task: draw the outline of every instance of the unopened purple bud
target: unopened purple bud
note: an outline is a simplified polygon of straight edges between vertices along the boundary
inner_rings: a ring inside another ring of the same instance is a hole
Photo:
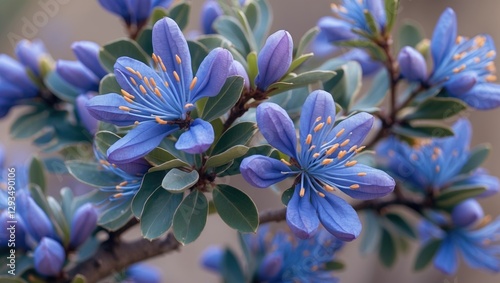
[[[127,278],[130,282],[137,283],[158,283],[162,282],[161,278],[161,274],[159,270],[155,267],[147,264],[139,263],[140,264],[135,264],[129,267],[126,272]]]
[[[72,49],[75,55],[80,62],[86,67],[90,70],[99,78],[101,78],[108,74],[108,73],[103,67],[99,60],[100,47],[97,43],[89,41],[80,41],[72,43]]]
[[[21,90],[23,97],[33,97],[38,93],[38,89],[29,77],[23,65],[11,57],[5,54],[0,54],[0,84],[8,83],[10,86]],[[2,96],[4,95],[4,91],[2,91]]]
[[[37,76],[41,76],[40,68],[41,60],[45,57],[50,57],[42,41],[38,39],[31,41],[24,39],[19,42],[16,47],[15,52],[17,57],[21,63],[27,67]]]
[[[418,51],[411,47],[407,46],[402,48],[398,56],[398,61],[400,69],[401,75],[410,81],[422,81],[426,80],[427,76],[427,68],[425,60],[423,56]]]
[[[32,236],[35,241],[40,241],[44,237],[51,237],[55,236],[52,224],[48,216],[27,193],[18,194],[19,205],[20,211],[22,208],[22,216],[28,233]]]
[[[93,135],[97,132],[98,126],[98,120],[93,117],[89,112],[86,106],[86,104],[90,99],[94,97],[95,96],[89,93],[88,93],[86,94],[82,94],[77,97],[76,102],[76,107],[81,124]]]
[[[74,214],[71,224],[70,245],[73,249],[77,247],[84,243],[94,230],[97,225],[98,213],[96,208],[92,204],[88,203],[79,208]]]
[[[79,61],[75,61],[59,60],[56,65],[56,72],[67,82],[77,88],[85,92],[88,91],[97,91],[99,86],[99,78],[95,75]]]
[[[213,246],[211,246],[204,250],[200,258],[200,262],[202,266],[208,270],[218,273],[220,273],[221,269],[221,264],[224,254],[224,250],[219,247]]]
[[[47,276],[56,276],[61,272],[66,256],[64,249],[60,243],[50,238],[44,237],[40,242],[34,252],[34,263],[36,271],[41,274]]]
[[[451,216],[454,224],[461,227],[467,227],[473,225],[479,221],[484,217],[484,212],[480,204],[474,199],[469,199],[462,202],[457,205],[453,208]]]
[[[386,22],[386,11],[384,5],[383,0],[366,0],[366,4],[370,13],[371,13],[379,25],[381,27],[385,26]]]
[[[270,280],[277,276],[281,270],[283,265],[283,257],[282,255],[277,253],[273,253],[266,256],[265,256],[260,265],[258,271],[258,275],[260,280],[265,281]]]
[[[446,89],[452,94],[455,95],[460,95],[465,93],[472,89],[477,82],[478,81],[478,77],[476,72],[469,72],[465,71],[467,72],[462,72],[452,76],[450,78],[445,84]]]
[[[272,84],[276,82],[286,74],[292,62],[293,48],[293,41],[291,35],[286,31],[280,30],[268,37],[264,46],[258,56],[258,74],[255,80],[255,83],[260,90],[266,90]]]
[[[212,26],[215,21],[219,16],[223,15],[223,11],[217,1],[211,0],[207,0],[204,4],[202,8],[201,17],[201,23],[204,35],[205,34],[212,34],[216,33]]]
[[[240,76],[244,78],[244,86],[247,91],[250,87],[250,84],[248,75],[243,65],[239,62],[235,60],[234,60],[231,65],[230,70],[228,76]]]

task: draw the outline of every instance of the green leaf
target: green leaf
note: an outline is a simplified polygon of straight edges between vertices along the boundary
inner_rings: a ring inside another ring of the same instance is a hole
[[[385,34],[390,34],[394,25],[395,24],[398,13],[399,4],[399,0],[385,0],[386,20],[385,30]]]
[[[249,148],[249,149],[246,154],[240,157],[235,159],[229,168],[225,169],[223,172],[219,173],[219,171],[216,171],[220,177],[224,176],[228,176],[240,174],[240,165],[243,159],[249,156],[256,155],[261,155],[268,156],[277,155],[277,151],[272,147],[268,145],[260,145],[262,146],[253,147]],[[278,158],[278,155],[273,157]]]
[[[284,205],[287,206],[289,202],[292,197],[295,190],[294,186],[292,186],[292,187],[284,191],[281,196],[281,200]]]
[[[87,283],[87,279],[83,275],[79,274],[75,276],[71,282],[72,283]]]
[[[74,196],[70,188],[66,187],[62,189],[61,189],[60,193],[61,197],[61,203],[62,211],[68,223],[72,220],[73,210],[73,202]]]
[[[56,71],[51,71],[44,79],[44,83],[47,88],[57,97],[64,101],[74,103],[77,96],[82,92],[80,90],[64,80]]]
[[[379,33],[378,26],[373,16],[368,10],[364,10],[363,12],[364,14],[365,20],[370,31],[372,35],[376,35]]]
[[[242,122],[234,125],[225,132],[224,133],[215,144],[214,148],[212,151],[212,155],[216,155],[222,153],[226,151],[232,147],[238,145],[246,145],[248,141],[252,138],[256,131],[256,127],[255,123],[249,122]]]
[[[212,156],[208,159],[206,163],[206,167],[218,167],[228,163],[235,159],[240,157],[244,155],[248,152],[249,148],[245,146],[241,145],[238,145],[234,146],[222,153]]]
[[[342,60],[335,59],[325,62],[319,69],[335,69],[336,75],[332,78],[324,83],[324,89],[332,94],[336,102],[345,109],[349,109],[352,100],[361,89],[362,70],[359,63],[352,61],[346,62]]]
[[[187,41],[191,57],[191,62],[193,73],[195,75],[201,63],[209,53],[206,47],[202,44],[198,42],[189,40]]]
[[[141,230],[144,237],[150,240],[160,237],[169,229],[172,224],[173,217],[176,210],[180,204],[183,198],[183,194],[173,194],[165,190],[156,190],[148,199],[145,203],[141,218]]]
[[[64,215],[61,207],[59,203],[52,197],[48,195],[47,201],[51,210],[51,214],[50,214],[52,221],[51,221],[55,230],[61,239],[64,245],[69,243],[70,235],[70,228],[67,220]]]
[[[281,81],[273,84],[268,87],[268,90],[273,90],[269,94],[269,96],[275,95],[282,92],[293,89],[309,85],[310,84],[322,81],[326,81],[332,79],[337,73],[333,71],[319,70],[313,70],[296,75],[296,74],[292,73]]]
[[[246,282],[244,273],[242,268],[237,258],[231,250],[226,249],[222,258],[221,263],[221,274],[224,279],[224,283],[237,283]]]
[[[417,271],[424,269],[432,260],[440,247],[443,240],[437,239],[429,242],[421,249],[420,250],[415,261],[414,268]]]
[[[228,39],[245,58],[252,50],[248,41],[249,36],[239,22],[235,18],[228,16],[220,16],[213,24],[213,28],[221,35]]]
[[[131,207],[132,212],[136,218],[141,218],[144,206],[149,197],[155,193],[159,189],[163,190],[163,187],[161,185],[163,179],[165,175],[165,172],[150,172],[145,174],[142,180],[141,185],[138,191],[135,195],[132,200]]]
[[[114,74],[108,74],[103,78],[101,79],[99,89],[99,94],[104,94],[115,93],[120,94],[122,89],[120,85],[118,83]]]
[[[177,158],[165,149],[163,148],[157,147],[147,155],[145,157],[146,160],[154,166],[158,166],[163,164],[166,162],[171,161],[176,159]]]
[[[131,200],[127,200],[114,206],[109,208],[103,212],[98,220],[98,225],[105,227],[108,225],[113,226],[115,229],[117,225],[113,225],[115,221],[118,221],[123,224],[127,223],[123,221],[122,217],[125,215],[130,218],[132,215],[130,210],[130,206]],[[102,198],[101,201],[102,203]]]
[[[335,261],[328,261],[330,262],[326,262],[324,270],[334,271],[340,271],[345,269],[345,264],[343,262]]]
[[[115,215],[118,217],[115,217],[109,221],[105,223],[99,223],[100,226],[109,231],[116,231],[118,230],[127,224],[133,217],[130,207],[126,207],[128,208],[123,209],[118,213]],[[130,205],[130,200],[126,202]]]
[[[104,68],[110,72],[114,72],[114,65],[119,57],[125,56],[130,57],[139,61],[143,62],[144,64],[149,65],[149,57],[136,42],[129,39],[121,39],[110,43],[103,46],[99,54],[99,58]]]
[[[442,125],[418,125],[414,126],[408,125],[397,125],[392,128],[394,133],[405,137],[414,138],[436,138],[452,136],[454,135],[453,130],[449,127]]]
[[[252,30],[254,30],[258,24],[259,22],[259,16],[260,11],[258,7],[254,2],[253,2],[248,3],[244,8],[244,12],[249,25]]]
[[[405,120],[428,119],[447,119],[458,114],[467,108],[466,104],[460,100],[455,98],[449,98],[433,97],[428,99],[419,105],[415,111],[404,117]]]
[[[468,160],[467,161],[460,171],[460,174],[464,174],[472,172],[474,170],[480,166],[486,159],[492,147],[488,144],[483,144],[477,146],[470,151]]]
[[[167,161],[161,164],[156,166],[149,169],[148,172],[165,171],[174,168],[187,167],[191,166],[189,164],[179,159],[172,159],[174,160]]]
[[[442,191],[435,199],[437,206],[442,207],[452,207],[461,202],[467,199],[471,198],[476,197],[486,191],[485,187],[476,186],[472,185],[464,185],[460,186],[453,186],[446,189]]]
[[[77,160],[70,161],[66,161],[66,165],[71,175],[73,176],[81,182],[96,187],[113,187],[123,181],[121,177],[105,169],[97,163],[93,163]]]
[[[257,209],[253,201],[243,192],[231,186],[221,184],[216,186],[213,192],[213,200],[218,213],[224,222],[229,226],[241,232],[255,232],[259,222]]]
[[[309,44],[316,36],[319,32],[319,28],[317,27],[312,27],[314,28],[309,29],[302,37],[300,40],[296,50],[295,57],[300,56],[303,54]]]
[[[154,53],[152,41],[152,29],[150,28],[143,28],[143,29],[138,36],[136,40],[137,42],[145,52],[147,55]]]
[[[162,181],[162,187],[166,190],[172,193],[181,193],[190,188],[199,180],[199,173],[195,170],[188,172],[182,171],[176,168],[173,168],[166,174]]]
[[[169,14],[168,16],[174,20],[178,25],[181,30],[182,30],[187,26],[189,18],[190,9],[190,5],[186,3],[181,3],[177,5],[176,5],[170,9]]]
[[[371,253],[375,251],[380,241],[382,234],[381,226],[380,226],[377,215],[373,212],[369,210],[364,210],[365,219],[363,225],[363,234],[361,242],[360,250],[362,254],[367,254]]]
[[[232,76],[227,79],[219,94],[213,97],[208,98],[204,108],[201,115],[200,115],[203,120],[210,121],[214,120],[218,118],[226,113],[234,106],[240,97],[244,86],[244,78],[237,76]]]
[[[411,20],[405,20],[402,25],[399,29],[399,33],[398,42],[399,48],[404,48],[402,47],[409,46],[415,48],[422,40],[423,39],[423,35],[422,28],[419,23]]]
[[[46,190],[46,178],[44,172],[44,166],[42,162],[37,158],[33,158],[30,164],[29,173],[29,181],[30,183],[38,185],[43,192],[47,191]]]
[[[396,242],[395,242],[393,237],[386,229],[382,229],[382,236],[378,254],[379,258],[383,265],[387,267],[391,267],[395,262],[396,258]]]
[[[272,10],[271,12],[270,6],[267,0],[255,0],[254,2],[257,4],[259,12],[258,24],[254,27],[253,32],[258,46],[263,46],[266,39],[266,36],[269,32],[272,23],[273,17]]]
[[[358,101],[354,105],[351,110],[363,110],[375,107],[379,105],[383,100],[387,93],[389,89],[389,79],[387,71],[384,68],[375,75],[371,84],[370,90]]]
[[[101,131],[95,134],[94,143],[96,147],[96,148],[103,156],[107,156],[107,150],[115,143],[120,139],[120,136],[112,132],[108,131]]]
[[[418,238],[414,230],[411,226],[403,217],[398,214],[392,213],[388,213],[384,216],[397,228],[397,230],[401,232],[407,236],[413,239],[414,239]]]
[[[158,21],[168,16],[168,11],[164,8],[160,7],[156,7],[152,12],[150,17],[150,21],[152,24],[153,25]]]
[[[208,215],[208,203],[207,199],[203,193],[197,190],[192,191],[182,202],[175,213],[173,220],[173,229],[175,238],[183,244],[188,244],[197,239],[205,227]]]
[[[307,60],[315,55],[312,53],[307,53],[309,54],[305,54],[301,55],[293,60],[288,70],[287,69],[287,73],[291,73]]]
[[[29,138],[33,136],[46,126],[47,121],[49,116],[49,112],[44,106],[32,108],[30,112],[23,114],[18,118],[12,124],[10,128],[10,133],[12,137],[16,139]]]
[[[258,57],[256,52],[254,51],[252,52],[251,52],[247,55],[246,59],[248,67],[247,70],[248,70],[248,74],[251,87],[254,88],[255,88],[255,79],[258,74]]]

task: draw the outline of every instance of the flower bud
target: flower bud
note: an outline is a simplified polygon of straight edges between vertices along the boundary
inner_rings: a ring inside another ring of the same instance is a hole
[[[260,280],[265,281],[270,280],[277,276],[281,270],[283,265],[283,258],[282,254],[274,253],[273,254],[269,254],[265,256],[260,265],[258,271],[258,276]]]
[[[74,53],[77,58],[84,66],[90,70],[99,78],[101,78],[108,74],[108,73],[103,67],[99,59],[100,46],[94,42],[86,41],[80,41],[72,43],[72,49]]]
[[[47,276],[54,276],[58,275],[61,271],[66,257],[64,249],[58,242],[50,238],[44,237],[40,242],[34,252],[34,263],[36,271],[41,274]]]
[[[332,43],[337,41],[350,40],[357,38],[357,35],[352,32],[352,26],[348,23],[342,20],[337,19],[332,17],[324,17],[319,20],[317,24],[320,29],[320,31],[324,36],[328,42]]]
[[[218,273],[221,271],[221,264],[224,254],[224,250],[219,247],[211,246],[204,250],[200,258],[200,262],[202,266],[208,270]]]
[[[162,282],[161,277],[161,273],[157,268],[147,264],[139,263],[140,264],[135,264],[129,267],[127,271],[126,270],[127,279],[134,283],[158,283]]]
[[[385,26],[386,22],[386,11],[382,0],[365,0],[368,10],[372,15],[376,21],[379,25],[379,27],[381,27]]]
[[[292,61],[293,49],[293,42],[290,34],[286,31],[280,30],[268,37],[264,46],[258,56],[258,74],[255,80],[255,83],[260,90],[266,90],[272,84],[276,82],[287,73]]]
[[[28,233],[32,236],[35,241],[40,241],[44,237],[51,237],[55,236],[54,230],[51,222],[49,218],[46,214],[37,204],[27,193],[18,193],[19,209]]]
[[[250,87],[250,83],[248,75],[243,65],[239,62],[235,60],[234,60],[231,65],[230,70],[228,76],[240,76],[244,78],[244,86],[247,91]]]
[[[407,46],[402,48],[398,56],[398,61],[400,69],[401,75],[410,81],[422,81],[426,80],[427,76],[427,68],[425,60],[423,56],[417,51],[411,47]]]
[[[89,112],[86,106],[86,104],[90,99],[94,97],[94,95],[87,93],[88,94],[83,94],[79,95],[76,99],[76,108],[80,122],[93,136],[97,131],[98,127],[98,120],[93,117]]]
[[[75,61],[59,60],[56,65],[56,72],[67,82],[75,87],[84,91],[97,91],[99,86],[99,78],[96,76],[79,61]]]
[[[202,8],[201,17],[201,22],[204,35],[205,34],[215,34],[216,32],[213,28],[212,26],[215,21],[219,16],[223,15],[223,11],[217,1],[211,0],[207,0],[204,4]]]
[[[453,223],[458,226],[463,227],[467,227],[473,225],[479,221],[484,217],[484,213],[482,208],[480,204],[474,199],[469,199],[460,203],[454,207],[451,214]]]
[[[98,215],[97,211],[93,205],[88,203],[80,207],[74,214],[71,224],[70,243],[70,247],[75,248],[79,246],[84,243],[94,230],[96,228],[97,224]]]
[[[465,93],[472,89],[477,82],[478,78],[476,73],[474,72],[462,72],[460,73],[455,75],[450,77],[450,78],[445,84],[446,89],[452,94],[455,95],[460,95]]]
[[[50,58],[49,62],[52,61],[42,41],[37,39],[33,41],[31,41],[24,39],[19,42],[16,47],[15,52],[17,57],[22,64],[27,67],[39,78],[42,74],[40,67],[42,58]]]
[[[33,97],[37,95],[38,89],[29,77],[23,65],[11,57],[5,54],[0,54],[0,85],[4,85],[6,82],[10,85],[9,89],[18,89],[22,95],[18,98],[27,97]],[[5,97],[4,88],[1,96]]]

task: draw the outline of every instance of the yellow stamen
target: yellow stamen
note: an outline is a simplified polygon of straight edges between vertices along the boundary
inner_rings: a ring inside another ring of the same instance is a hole
[[[137,72],[133,69],[130,67],[126,67],[126,71],[127,70],[132,73],[136,75],[137,75]]]
[[[340,145],[337,143],[333,145],[327,150],[326,154],[329,155],[333,154],[339,147]]]
[[[357,161],[355,160],[351,161],[350,161],[345,164],[346,167],[351,167],[357,164]]]
[[[302,197],[305,195],[305,188],[301,188],[299,192],[299,196]]]
[[[123,188],[119,185],[118,185],[116,186],[115,187],[116,190],[120,190]]]
[[[486,55],[486,58],[491,58],[495,56],[496,54],[497,53],[493,50],[489,51],[488,51]]]
[[[490,75],[486,76],[485,80],[488,82],[493,82],[497,80],[497,76],[493,75]]]
[[[165,81],[164,84],[164,86],[168,88],[169,86],[168,82]]]
[[[466,52],[462,52],[462,53],[455,54],[453,57],[453,60],[457,61],[458,60],[462,59],[464,56],[465,58]]]
[[[130,77],[130,81],[136,86],[137,86],[137,83],[133,77]]]
[[[143,79],[142,74],[138,71],[136,71],[136,75],[142,80]]]
[[[356,148],[356,153],[358,153],[365,149],[366,147],[367,146],[363,146],[359,147],[357,150]]]
[[[131,103],[135,102],[130,98],[125,96],[124,98],[127,102]]]
[[[123,106],[119,106],[119,109],[125,111],[129,112],[131,109],[129,107]]]
[[[135,121],[134,124],[135,125],[139,125],[139,121]]]
[[[157,123],[163,125],[168,124],[168,122],[162,119],[158,116],[155,116],[155,119]]]
[[[184,107],[186,109],[187,109],[194,106],[195,105],[191,103],[187,103]]]
[[[144,82],[146,86],[150,89],[152,89],[151,84],[150,85],[149,81],[147,77],[144,77]]]
[[[340,130],[336,135],[337,139],[339,137],[344,133],[345,129],[344,128]]]
[[[323,165],[327,165],[333,162],[333,159],[327,159],[329,158],[325,159],[320,163]]]
[[[466,69],[466,65],[464,64],[458,67],[453,69],[454,74],[455,73],[458,73]]]
[[[342,147],[347,145],[350,141],[350,139],[347,139],[341,143],[340,146],[342,146]]]
[[[152,55],[153,61],[154,59],[155,64],[159,65],[159,61],[157,56],[154,52]]]
[[[124,97],[127,97],[131,99],[135,99],[135,96],[132,95],[123,89],[122,88],[121,93]]]
[[[123,194],[121,193],[116,193],[118,194],[114,194],[113,197],[115,198],[119,198],[123,196]]]
[[[311,145],[308,151],[311,151],[316,148],[316,145]]]
[[[177,82],[180,82],[180,78],[177,72],[175,71],[173,71],[174,78],[175,78]]]
[[[318,123],[320,120],[321,122],[322,117],[320,116],[316,118],[315,122]]]
[[[281,162],[288,166],[291,166],[291,163],[290,163],[284,159],[281,159]]]
[[[192,90],[193,90],[196,84],[198,79],[196,78],[198,77],[194,77],[190,85],[189,89]]]
[[[163,62],[161,58],[162,57],[158,57],[160,65],[161,69],[162,67],[163,72],[166,72],[167,71],[166,67]]]
[[[324,124],[325,123],[321,123],[319,124],[314,128],[314,132],[318,132],[319,131],[323,128]]]
[[[327,124],[329,124],[329,126],[332,122],[332,120],[331,116],[328,116],[327,120]]]
[[[357,145],[353,145],[348,151],[348,153],[350,153],[356,150],[357,149]]]
[[[358,189],[360,187],[359,184],[354,184],[349,187],[352,189]]]
[[[317,158],[321,155],[318,153],[314,153],[313,156],[313,158]]]
[[[368,174],[365,172],[360,172],[356,175],[361,176],[365,176]]]
[[[147,94],[147,92],[143,85],[140,85],[139,88],[143,95],[144,93],[144,95]]]
[[[181,58],[176,54],[175,57],[178,64],[181,64],[182,62]]]
[[[156,81],[152,78],[148,79],[150,80],[150,84],[154,87],[156,88],[157,86]]]
[[[339,152],[337,158],[340,159],[341,159],[346,155],[347,151],[343,150]]]
[[[100,164],[108,166],[110,166],[110,163],[108,161],[104,160],[99,160]]]
[[[489,62],[486,66],[485,68],[487,68],[485,69],[492,73],[496,72],[496,67],[494,63],[495,62]]]
[[[457,44],[461,43],[464,38],[462,37],[464,36],[459,36],[456,38],[456,42]]]
[[[335,191],[335,188],[327,184],[324,184],[323,188],[328,191],[332,192]]]
[[[481,62],[481,58],[480,57],[476,57],[472,59],[475,61],[473,62],[477,63]]]
[[[321,192],[316,193],[321,197],[324,198],[325,196],[325,194]]]
[[[160,98],[162,98],[161,92],[160,92],[159,88],[156,87],[154,90],[155,95]]]
[[[309,133],[306,139],[306,144],[309,145],[311,144],[312,140],[312,135],[310,134]]]
[[[126,181],[124,181],[120,183],[119,186],[125,186],[129,183]]]
[[[483,47],[486,41],[486,37],[482,36],[476,36],[474,39],[475,44],[480,48]]]

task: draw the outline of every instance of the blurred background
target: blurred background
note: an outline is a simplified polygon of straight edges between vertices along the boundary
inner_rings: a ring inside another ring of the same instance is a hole
[[[22,38],[41,38],[45,43],[49,51],[59,59],[74,59],[70,47],[72,41],[89,40],[102,44],[126,35],[119,19],[107,13],[98,5],[97,0],[84,1],[70,0],[0,0],[0,53],[12,54],[16,42]],[[500,282],[500,276],[469,268],[461,261],[460,270],[455,276],[449,277],[444,276],[431,267],[417,273],[411,270],[418,246],[412,244],[407,254],[398,256],[397,264],[390,269],[386,269],[379,264],[375,255],[360,255],[358,240],[346,246],[339,255],[340,259],[346,263],[346,269],[338,274],[342,282],[433,282],[462,283],[467,282],[496,283]],[[421,23],[427,37],[431,36],[434,25],[442,11],[447,7],[451,7],[456,11],[458,19],[458,34],[466,36],[473,36],[480,33],[487,33],[500,42],[500,0],[401,0],[399,23],[405,19],[414,19]],[[218,278],[199,268],[198,255],[210,244],[226,245],[238,249],[235,232],[215,217],[210,217],[202,236],[194,243],[177,252],[149,261],[160,268],[164,275],[164,282],[178,283],[185,282],[218,282]],[[270,0],[274,13],[274,24],[272,30],[285,29],[289,31],[296,41],[309,29],[314,26],[320,17],[331,15],[329,8],[333,0],[316,0],[312,1],[292,0]],[[496,124],[500,119],[500,109],[486,112],[469,111],[465,114],[470,118],[474,127],[473,145],[488,142],[494,147],[484,166],[495,176],[500,176],[500,167],[496,161],[500,159],[500,125]],[[6,149],[7,161],[11,163],[25,162],[31,158],[35,151],[28,141],[12,141],[9,137],[8,130],[12,121],[23,109],[18,109],[10,113],[6,119],[0,120],[0,142]],[[260,191],[248,187],[246,191],[254,199],[260,210],[281,206],[279,196],[270,191]],[[482,201],[486,213],[495,216],[500,215],[500,195]],[[199,29],[198,18],[203,0],[192,0],[191,21],[187,30]],[[52,180],[51,185],[55,192],[61,188],[61,180]],[[133,230],[128,237],[136,237],[140,234]],[[231,182],[241,182],[241,179],[233,178]]]

